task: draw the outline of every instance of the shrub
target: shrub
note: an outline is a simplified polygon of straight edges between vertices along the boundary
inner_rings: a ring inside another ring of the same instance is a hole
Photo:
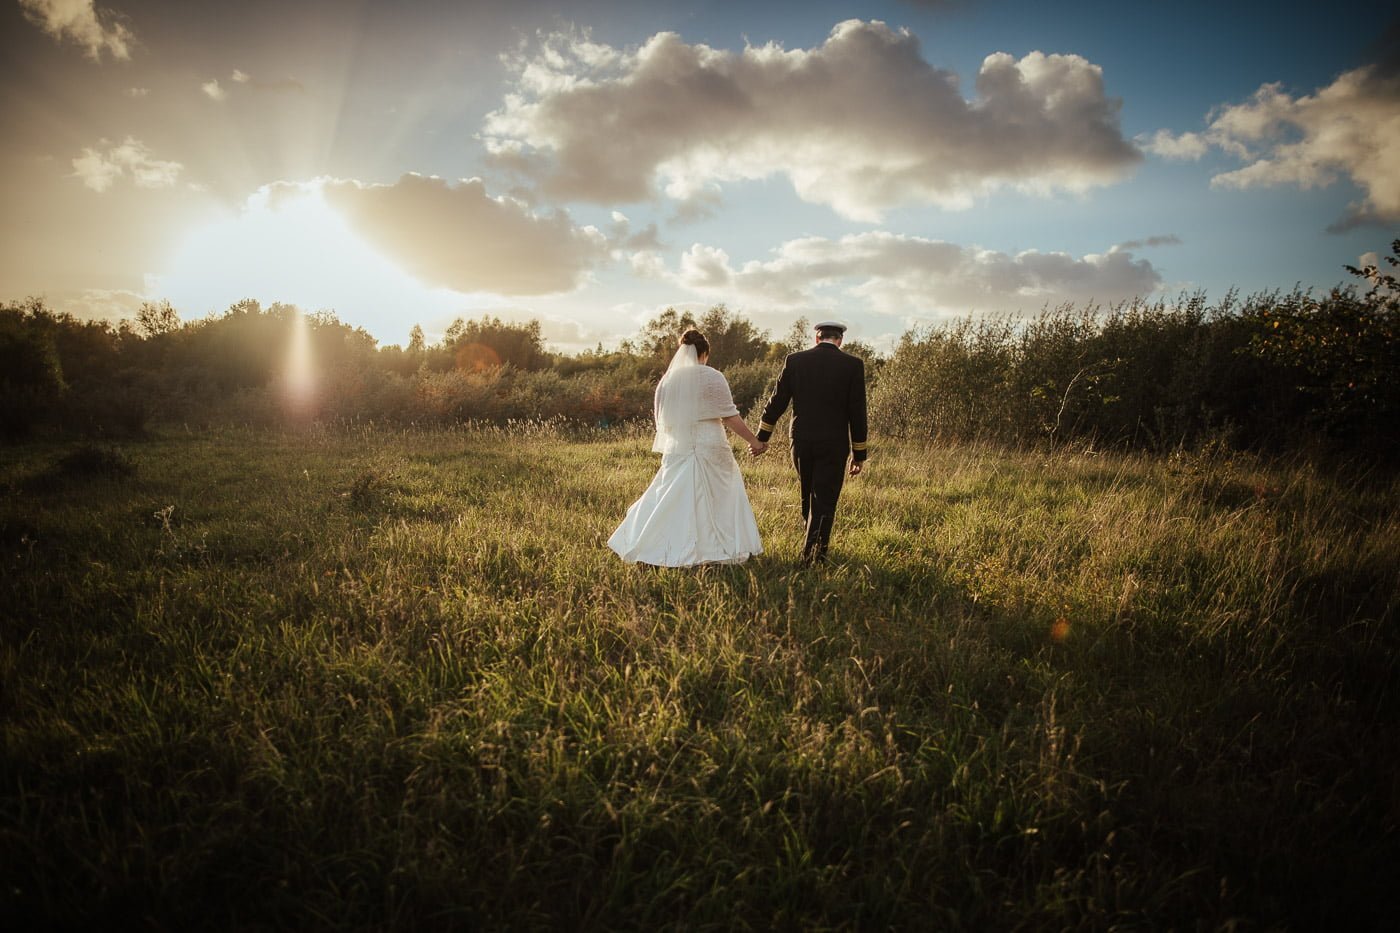
[[[1353,287],[1336,288],[1320,299],[1299,291],[1250,307],[1245,318],[1251,330],[1247,349],[1250,356],[1290,375],[1292,389],[1304,398],[1305,426],[1313,432],[1357,446],[1400,440],[1400,381],[1400,296],[1380,282],[1366,294],[1358,294]]]
[[[128,477],[135,473],[136,467],[118,448],[85,444],[76,448],[59,458],[54,465],[53,472],[72,477],[100,477],[116,479]]]
[[[43,420],[66,388],[52,327],[48,326],[41,301],[31,300],[25,304],[0,307],[0,437],[17,438],[26,435]]]
[[[1018,433],[1011,421],[1016,408],[1011,399],[1014,327],[1008,318],[966,318],[944,326],[906,332],[891,359],[882,367],[879,380],[871,394],[871,416],[877,430],[896,436],[953,439],[997,438],[1016,441]]]
[[[150,401],[144,392],[130,386],[114,385],[104,389],[88,388],[67,394],[61,406],[60,423],[70,430],[95,436],[130,439],[144,437],[152,413]]]
[[[1248,310],[1271,303],[1258,298],[1238,309],[1233,294],[1213,308],[1197,293],[1172,303],[1132,301],[1104,311],[1096,307],[1058,306],[1027,321],[969,318],[907,334],[881,371],[872,393],[872,420],[876,429],[890,434],[967,441],[989,439],[1011,444],[1080,442],[1162,450],[1229,434],[1259,445],[1276,441],[1297,425],[1298,406],[1291,398],[1287,361],[1246,353],[1259,329]]]
[[[752,414],[759,414],[755,409],[766,403],[768,397],[776,386],[777,379],[782,365],[764,360],[759,360],[726,367],[724,373],[729,384],[735,404],[740,413],[748,417]]]

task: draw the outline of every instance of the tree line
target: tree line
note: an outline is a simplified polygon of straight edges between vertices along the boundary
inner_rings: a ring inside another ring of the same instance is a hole
[[[184,323],[168,302],[144,304],[133,319],[115,324],[81,320],[33,298],[0,305],[0,435],[11,441],[45,431],[134,438],[156,424],[277,426],[309,421],[435,424],[559,419],[600,427],[650,418],[652,392],[684,328],[698,326],[712,343],[711,363],[726,373],[740,411],[750,415],[771,387],[786,354],[812,343],[805,318],[778,338],[720,304],[699,315],[667,308],[618,347],[565,354],[546,349],[539,322],[458,319],[433,345],[416,326],[406,346],[388,345],[324,312],[306,315],[287,305],[239,301],[222,314]],[[985,440],[1016,445],[1082,443],[1155,450],[1219,441],[1242,447],[1277,449],[1320,444],[1363,452],[1393,451],[1400,436],[1400,341],[1400,287],[1392,270],[1400,263],[1400,240],[1394,241],[1386,268],[1347,268],[1357,279],[1320,295],[1298,288],[1208,302],[1201,293],[1153,303],[1136,299],[1112,307],[1060,305],[1029,318],[973,316],[908,330],[888,355],[852,340],[844,346],[867,359],[872,429],[879,434],[952,441]],[[301,346],[315,373],[296,372],[293,347]]]
[[[1233,292],[1211,305],[1202,294],[1184,295],[1173,302],[1133,300],[1111,307],[1062,305],[1025,320],[1002,317],[970,317],[906,333],[882,369],[873,399],[872,423],[888,434],[966,441],[985,440],[1018,445],[1076,443],[1162,451],[1217,442],[1236,448],[1276,451],[1319,447],[1394,460],[1400,440],[1400,287],[1394,273],[1376,265],[1346,269],[1360,281],[1338,286],[1319,296],[1302,289],[1261,293],[1242,299]],[[1400,239],[1384,262],[1392,269],[1400,265]]]
[[[0,305],[0,435],[12,440],[50,429],[118,438],[138,436],[152,424],[206,425],[232,423],[271,426],[310,421],[442,424],[458,422],[563,419],[603,426],[651,416],[652,390],[669,362],[680,334],[689,327],[701,327],[712,344],[712,362],[724,368],[740,408],[748,410],[774,377],[784,355],[808,340],[805,320],[779,341],[720,304],[699,315],[667,309],[614,351],[599,347],[577,354],[552,353],[544,344],[539,321],[508,322],[492,316],[456,320],[437,343],[427,344],[421,326],[413,327],[407,345],[380,345],[370,334],[325,312],[306,314],[289,305],[242,300],[220,314],[184,323],[169,302],[145,303],[134,318],[114,325],[53,311],[40,298]],[[298,358],[309,361],[310,373],[298,372]]]

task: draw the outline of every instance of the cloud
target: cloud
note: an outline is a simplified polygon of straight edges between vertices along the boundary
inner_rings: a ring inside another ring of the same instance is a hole
[[[628,251],[653,251],[662,247],[658,226],[654,223],[650,223],[639,231],[633,232],[630,218],[615,209],[611,214],[612,223],[606,231],[607,240],[612,244],[614,258],[626,259]]]
[[[628,261],[633,273],[640,278],[661,280],[667,278],[667,271],[664,259],[654,250],[647,249],[635,252],[628,257]]]
[[[1198,133],[1188,132],[1176,135],[1167,130],[1158,130],[1155,134],[1138,136],[1136,141],[1145,151],[1166,159],[1198,161],[1210,150],[1210,142],[1206,137]]]
[[[1173,234],[1155,235],[1139,240],[1129,240],[1111,247],[1112,252],[1137,250],[1146,247],[1171,246],[1181,245],[1183,241],[1177,236]]]
[[[1211,186],[1230,189],[1290,185],[1305,189],[1329,185],[1345,175],[1364,191],[1364,201],[1352,205],[1347,215],[1329,229],[1338,230],[1368,223],[1387,225],[1400,221],[1400,73],[1375,64],[1346,72],[1315,94],[1293,97],[1276,83],[1262,85],[1247,102],[1216,109],[1205,132],[1176,135],[1162,129],[1145,146],[1149,151],[1171,158],[1198,158],[1209,148],[1215,148],[1245,164],[1240,168],[1214,175]]]
[[[74,295],[59,298],[56,302],[59,309],[73,314],[77,317],[86,320],[100,320],[115,324],[121,321],[134,319],[142,304],[149,300],[144,294],[124,289],[103,289],[87,288]]]
[[[304,92],[305,86],[299,81],[289,77],[269,81],[260,79],[245,71],[235,68],[230,75],[230,79],[234,84],[247,86],[258,92],[288,92],[297,93]],[[226,90],[220,89],[217,99],[222,100],[228,95]],[[218,86],[217,80],[209,83]],[[205,93],[209,93],[207,84]]]
[[[735,53],[683,42],[675,33],[658,33],[633,52],[592,43],[585,34],[551,34],[533,52],[508,58],[514,84],[501,107],[486,117],[483,139],[500,164],[537,176],[552,195],[607,203],[645,200],[660,193],[684,203],[699,196],[713,198],[719,183],[785,174],[803,200],[828,205],[846,217],[873,222],[890,208],[911,203],[963,208],[996,189],[1079,191],[1120,180],[1142,157],[1119,130],[1117,100],[1105,97],[1101,68],[1078,56],[1031,53],[1019,59],[1000,52],[983,60],[972,101],[960,95],[956,76],[924,61],[916,36],[881,23],[852,20],[837,25],[822,46],[790,51],[772,43]]]
[[[100,193],[106,191],[119,179],[129,177],[136,186],[142,188],[160,188],[174,186],[183,167],[179,162],[154,159],[148,147],[139,140],[129,136],[119,145],[113,147],[108,140],[101,140],[98,148],[85,147],[81,155],[72,160],[73,176],[81,179],[86,187]]]
[[[25,17],[57,41],[69,40],[84,48],[86,56],[100,62],[104,50],[115,60],[129,60],[131,47],[135,40],[130,30],[112,12],[97,9],[93,0],[19,0]]]
[[[224,101],[227,97],[227,91],[222,87],[217,79],[213,79],[200,85],[201,89],[205,95],[215,101],[220,102]]]
[[[526,320],[538,320],[541,325],[541,335],[545,341],[551,344],[568,347],[582,347],[599,340],[605,335],[594,329],[586,327],[577,321],[549,315],[542,316],[533,312],[527,312]]]
[[[137,99],[147,97],[151,91],[147,88],[143,87],[130,87],[125,92],[126,96]]]
[[[1120,249],[1076,258],[1065,253],[1028,251],[1014,255],[941,241],[877,231],[849,235],[836,240],[820,237],[797,238],[777,248],[773,259],[748,261],[736,269],[724,251],[696,243],[682,257],[672,281],[693,290],[771,306],[849,305],[852,298],[862,300],[870,310],[888,314],[960,314],[975,311],[1021,311],[1066,301],[1111,301],[1149,294],[1162,286],[1162,277],[1150,263]]]
[[[582,285],[590,269],[609,255],[605,235],[591,227],[576,227],[564,211],[539,216],[514,199],[489,196],[481,179],[463,180],[454,185],[440,178],[408,174],[392,185],[365,184],[355,181],[330,180],[322,183],[327,201],[347,217],[360,234],[422,281],[464,292],[492,292],[504,295],[538,295],[572,290]]]

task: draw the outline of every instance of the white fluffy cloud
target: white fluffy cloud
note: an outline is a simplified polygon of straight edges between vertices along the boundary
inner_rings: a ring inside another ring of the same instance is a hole
[[[852,20],[837,25],[823,44],[808,50],[754,45],[736,53],[685,43],[674,33],[658,33],[635,51],[620,51],[577,35],[551,34],[533,53],[510,59],[516,86],[485,124],[486,144],[504,164],[537,173],[553,195],[606,202],[643,200],[661,191],[681,202],[712,195],[717,183],[785,174],[801,197],[854,219],[875,221],[886,210],[908,202],[965,208],[978,196],[1005,187],[1034,191],[1081,190],[1119,180],[1141,159],[1138,149],[1120,134],[1117,101],[1105,96],[1101,68],[1078,56],[1031,53],[1019,59],[1001,52],[986,57],[976,81],[976,96],[969,102],[959,91],[956,75],[928,65],[913,34],[878,23]]]
[[[224,101],[227,97],[227,91],[222,87],[217,79],[212,79],[201,84],[201,89],[205,95],[215,101],[220,102]]]
[[[1204,135],[1192,132],[1174,134],[1164,129],[1153,134],[1139,138],[1138,142],[1146,151],[1164,158],[1178,160],[1198,160],[1209,152],[1211,143]]]
[[[137,187],[146,188],[168,187],[175,184],[183,167],[179,162],[154,159],[148,147],[141,141],[129,136],[119,145],[114,146],[106,139],[99,142],[99,148],[85,147],[81,155],[72,160],[74,176],[80,178],[87,187],[97,192],[106,192],[118,179],[129,178]]]
[[[454,185],[440,178],[408,174],[392,185],[365,184],[355,181],[326,181],[323,188],[328,202],[344,214],[365,238],[422,281],[464,292],[492,292],[505,295],[536,295],[567,291],[579,287],[592,267],[609,255],[605,235],[591,227],[576,227],[564,211],[539,216],[515,199],[489,196],[481,179],[463,180]]]
[[[1315,94],[1292,97],[1277,83],[1262,85],[1247,102],[1217,109],[1204,133],[1175,134],[1161,130],[1143,143],[1148,150],[1168,158],[1200,158],[1211,146],[1245,163],[1242,167],[1213,176],[1213,186],[1239,189],[1259,186],[1296,185],[1304,189],[1329,185],[1342,176],[1350,177],[1366,195],[1337,226],[1344,227],[1365,222],[1392,224],[1400,220],[1400,74],[1369,66],[1349,71]]]
[[[100,60],[104,51],[119,60],[128,60],[134,39],[130,30],[109,11],[97,9],[93,0],[20,0],[20,5],[26,17],[50,36],[58,40],[69,40],[81,46],[89,58]]]
[[[736,268],[725,251],[695,243],[682,257],[673,281],[698,292],[734,297],[745,303],[792,307],[856,299],[873,311],[890,314],[961,314],[976,311],[1028,311],[1064,301],[1111,301],[1148,294],[1161,287],[1162,278],[1150,263],[1121,248],[1084,256],[1028,251],[1014,255],[918,237],[868,231],[839,238],[807,237],[783,243],[768,261],[751,260]]]

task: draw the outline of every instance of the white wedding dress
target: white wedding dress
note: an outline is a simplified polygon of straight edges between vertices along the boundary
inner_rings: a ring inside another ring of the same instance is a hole
[[[656,391],[657,436],[652,450],[662,453],[662,464],[647,490],[629,508],[624,519],[607,543],[626,562],[671,567],[684,567],[707,563],[738,563],[762,552],[758,528],[721,419],[738,413],[726,380],[717,370],[698,364],[693,346],[681,346]]]

